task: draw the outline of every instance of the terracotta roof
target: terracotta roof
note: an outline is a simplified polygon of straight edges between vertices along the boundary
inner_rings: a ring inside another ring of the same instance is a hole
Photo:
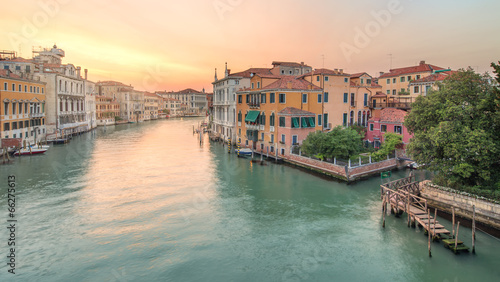
[[[244,71],[236,73],[231,74],[227,77],[240,77],[249,78],[251,77],[251,73],[260,74],[271,74],[270,69],[266,68],[251,68]]]
[[[26,59],[19,57],[12,59],[3,59],[0,61],[7,62],[17,62],[28,63],[32,63],[34,62],[30,59]]]
[[[9,70],[4,69],[0,69],[0,76],[4,77],[17,79],[21,79],[21,77],[13,73]]]
[[[144,95],[146,96],[160,98],[157,94],[154,94],[149,92],[145,92]]]
[[[403,110],[392,108],[385,108],[381,110],[380,115],[380,121],[383,122],[398,122],[402,123],[404,122],[404,118],[407,114],[407,112]]]
[[[290,67],[311,67],[307,65],[306,65],[302,62],[303,63],[289,62],[273,61],[272,64],[274,66],[278,65]]]
[[[278,115],[283,115],[302,116],[315,116],[315,113],[314,113],[307,111],[302,110],[294,107],[287,107],[279,112],[278,111]]]
[[[283,89],[304,90],[321,90],[323,89],[301,78],[292,76],[287,76],[283,75],[285,76],[279,76],[280,79],[262,88],[262,90],[271,89]]]
[[[322,68],[320,69],[316,69],[301,76],[299,77],[302,78],[307,76],[316,75],[337,75],[350,76],[349,74],[345,73],[339,71]]]
[[[388,96],[382,92],[377,92],[376,95],[372,96],[372,98],[384,98]]]
[[[446,72],[439,73],[435,74],[432,74],[428,76],[421,78],[417,80],[412,81],[411,84],[416,83],[434,82],[438,81],[442,81],[449,77],[452,74],[456,72],[457,71],[448,71]]]
[[[102,86],[129,86],[127,85],[126,85],[120,82],[114,81],[99,81],[95,84]],[[130,85],[129,87],[131,87]]]
[[[189,88],[176,92],[173,93],[184,94],[198,93],[198,94],[202,93],[202,92],[195,90],[191,88]]]
[[[382,88],[382,86],[377,83],[376,83],[372,81],[371,86],[371,87],[375,87]]]
[[[358,78],[365,74],[371,77],[368,73],[364,72],[360,72],[360,73],[351,74],[351,76],[349,77],[354,78]]]
[[[390,77],[399,76],[407,74],[416,73],[427,72],[431,72],[435,70],[442,70],[443,68],[433,65],[429,64],[425,64],[423,60],[419,65],[415,66],[400,68],[395,69],[391,69],[390,72],[382,74],[379,78],[385,78]]]

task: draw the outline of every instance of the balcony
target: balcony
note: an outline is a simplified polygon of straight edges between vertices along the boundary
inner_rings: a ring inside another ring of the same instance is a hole
[[[41,118],[45,116],[45,114],[43,113],[30,113],[29,116],[29,118]]]
[[[249,103],[248,102],[249,107],[253,109],[258,108],[260,107],[260,103],[256,102],[251,103],[253,102]]]
[[[270,126],[270,132],[275,132],[275,127],[274,126]]]
[[[259,128],[259,130],[263,131],[264,129],[265,131],[265,125],[260,125]]]
[[[259,125],[246,124],[246,129],[249,130],[253,130],[258,131],[260,127]]]

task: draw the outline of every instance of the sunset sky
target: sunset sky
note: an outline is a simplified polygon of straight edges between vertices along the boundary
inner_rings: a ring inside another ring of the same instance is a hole
[[[314,68],[340,68],[349,73],[365,71],[377,77],[380,71],[389,71],[392,62],[392,68],[414,65],[422,60],[435,65],[456,69],[471,66],[479,72],[491,71],[490,63],[500,60],[500,37],[498,33],[500,26],[500,0],[465,1],[461,0],[422,1],[400,0],[375,1],[371,0],[347,1],[317,0],[312,1],[290,0],[207,0],[175,1],[89,0],[85,1],[65,0],[24,0],[10,2],[2,7],[0,49],[16,51],[23,58],[31,58],[33,46],[51,47],[55,43],[67,53],[64,62],[89,69],[89,80],[114,80],[133,85],[137,90],[180,90],[188,87],[211,92],[215,67],[219,72],[219,77],[223,76],[224,62],[234,72],[253,67],[271,67],[272,61],[287,61],[304,62]]]

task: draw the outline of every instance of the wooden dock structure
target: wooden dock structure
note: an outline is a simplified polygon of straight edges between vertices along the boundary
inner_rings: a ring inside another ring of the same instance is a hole
[[[406,213],[408,226],[414,227],[421,226],[424,230],[429,239],[429,256],[431,256],[431,251],[430,244],[431,240],[436,241],[443,240],[444,245],[456,253],[460,251],[467,251],[469,248],[465,246],[462,242],[457,240],[458,232],[458,225],[456,235],[454,231],[453,234],[442,225],[436,220],[437,214],[437,209],[434,209],[434,213],[429,209],[425,198],[420,197],[420,182],[416,181],[414,175],[387,183],[381,185],[381,193],[383,217],[383,227],[385,227],[385,216],[387,212],[387,206],[390,204],[391,212],[399,217]],[[454,230],[454,222],[453,227]]]

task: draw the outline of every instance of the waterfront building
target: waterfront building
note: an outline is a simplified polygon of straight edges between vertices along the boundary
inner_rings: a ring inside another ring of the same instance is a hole
[[[349,108],[346,113],[345,110],[342,114],[342,124],[345,126],[351,126],[355,124],[366,127],[371,114],[370,109],[370,96],[376,95],[377,91],[380,91],[382,87],[378,84],[374,82],[372,77],[365,72],[350,75],[350,88],[348,100],[347,104],[344,93],[343,105],[348,105]]]
[[[85,104],[84,108],[86,113],[87,131],[96,128],[97,124],[97,120],[96,111],[97,113],[96,104],[96,87],[94,82],[87,80],[87,70],[85,70],[84,82],[85,96]]]
[[[212,115],[213,111],[213,93],[206,93],[207,103],[207,113],[210,117]]]
[[[33,144],[46,137],[46,118],[45,114],[46,104],[46,83],[44,82],[24,78],[19,75],[13,73],[8,69],[0,69],[0,101],[2,101],[2,105],[0,109],[0,126],[1,138],[19,138],[29,143]]]
[[[322,104],[318,102],[318,98],[323,92],[321,88],[301,78],[294,76],[267,74],[253,74],[250,83],[250,87],[241,90],[237,92],[237,105],[236,109],[237,113],[237,141],[243,145],[263,152],[278,153],[281,157],[289,154],[292,144],[293,136],[286,136],[291,134],[290,128],[299,128],[295,124],[291,124],[281,123],[278,114],[286,108],[295,108],[302,111],[299,113],[309,118],[311,113],[318,117],[322,112]],[[311,131],[318,130],[322,130],[322,126],[318,126],[317,121],[313,122],[308,119],[302,124],[297,125],[301,128],[310,128]],[[283,115],[291,114],[285,111]],[[296,139],[297,144],[302,140]],[[282,127],[285,131],[281,131]]]
[[[120,104],[120,119],[132,122],[143,121],[144,119],[144,93],[140,91],[135,90],[132,85],[127,85],[123,83],[115,81],[98,81],[96,85],[99,95],[103,95],[112,99]]]
[[[384,134],[387,132],[391,132],[399,134],[402,136],[402,140],[404,145],[408,144],[412,136],[404,125],[404,119],[407,114],[407,111],[395,108],[384,108],[379,111],[376,111],[372,114],[375,115],[368,120],[368,128],[366,132],[365,141],[372,145],[376,148],[379,148],[384,139]]]
[[[271,73],[275,75],[286,75],[299,76],[312,72],[313,68],[307,65],[302,62],[301,63],[291,62],[273,61],[272,63],[273,67],[274,68],[270,69]]]
[[[421,94],[416,95],[410,94],[409,87],[409,83],[414,80],[418,80],[428,76],[439,70],[443,70],[444,68],[429,64],[422,60],[417,66],[413,66],[400,68],[392,69],[387,73],[381,73],[378,79],[378,84],[380,84],[382,88],[382,92],[385,94],[395,96],[405,96],[413,98]]]
[[[183,116],[183,111],[181,107],[182,104],[180,100],[172,98],[163,98],[164,104],[163,110],[164,109],[165,109],[167,114],[171,117]],[[184,104],[185,106],[187,105],[185,104]]]
[[[250,80],[252,75],[258,73],[271,74],[270,69],[266,68],[251,68],[241,72],[234,73],[232,74],[230,69],[227,68],[227,64],[226,62],[224,74],[224,78],[218,79],[216,69],[215,72],[214,82],[212,82],[213,88],[213,111],[212,115],[213,119],[213,132],[217,133],[225,142],[230,138],[234,141],[236,138],[236,92],[242,89],[250,87]]]
[[[288,107],[278,112],[279,135],[277,136],[280,144],[280,150],[278,153],[281,155],[286,155],[285,149],[300,145],[306,138],[309,133],[316,131],[316,113],[311,112],[292,107]]]
[[[117,101],[110,97],[103,95],[95,95],[96,107],[96,123],[98,126],[111,125],[115,124],[116,118],[120,118],[120,105]]]
[[[161,102],[162,98],[156,94],[145,92],[144,95],[144,120],[153,120],[158,119],[159,115],[159,109]]]
[[[199,91],[189,88],[183,90],[175,92],[174,91],[168,92],[165,91],[161,92],[156,92],[156,94],[160,95],[164,98],[171,98],[179,100],[187,106],[185,110],[184,115],[205,115],[208,107],[207,101],[207,97],[204,89],[201,91]]]

